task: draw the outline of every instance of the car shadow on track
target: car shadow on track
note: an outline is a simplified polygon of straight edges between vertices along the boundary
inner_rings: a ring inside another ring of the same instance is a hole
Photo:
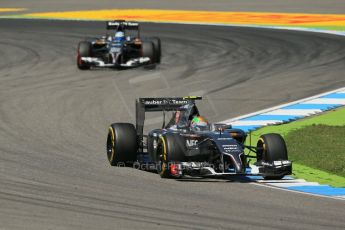
[[[227,176],[225,177],[193,177],[177,178],[174,180],[181,182],[194,182],[201,183],[205,182],[210,183],[249,183],[254,182],[256,181],[248,177],[242,176]]]

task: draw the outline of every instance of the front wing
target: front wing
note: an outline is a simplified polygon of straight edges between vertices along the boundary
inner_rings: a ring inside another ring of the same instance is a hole
[[[249,165],[243,172],[237,172],[232,168],[225,169],[217,168],[213,165],[207,162],[175,162],[169,163],[168,168],[171,169],[173,168],[175,173],[173,176],[179,177],[184,176],[206,177],[229,176],[241,175],[248,176],[263,176],[263,177],[291,175],[292,171],[292,165],[291,161],[283,160],[285,161],[275,161],[272,163],[262,163],[253,165]],[[139,154],[137,161],[134,164],[136,168],[149,171],[158,171],[158,167],[160,167],[160,165],[151,161],[148,155],[144,154],[143,155]]]
[[[207,164],[198,162],[182,162],[177,164],[179,171],[178,175],[180,176],[184,175],[205,177],[220,176],[243,175],[250,176],[262,176],[266,177],[273,176],[279,176],[290,175],[292,171],[292,163],[289,161],[276,161],[271,164],[267,163],[263,165],[251,165],[243,172],[237,172],[231,169],[225,170],[218,170],[212,165]]]
[[[91,57],[81,57],[81,60],[86,63],[90,64],[91,66],[98,67],[135,67],[143,65],[150,63],[150,59],[149,57],[145,57],[135,58],[129,60],[125,63],[105,63],[101,58]]]

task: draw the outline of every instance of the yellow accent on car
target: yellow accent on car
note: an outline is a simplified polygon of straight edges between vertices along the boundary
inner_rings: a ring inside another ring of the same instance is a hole
[[[235,132],[230,132],[231,137],[238,137],[239,135],[239,133]]]
[[[266,146],[264,141],[263,138],[259,138],[258,141],[261,141],[263,145],[263,151],[266,151]]]
[[[166,144],[165,140],[163,136],[160,136],[160,138],[163,144],[163,159],[164,159],[162,164],[162,168],[160,174],[160,175],[164,175],[165,171],[166,173],[167,167],[166,161],[167,159]]]
[[[167,167],[167,166],[165,162],[163,162],[162,165],[162,169],[160,173],[160,175],[164,175],[165,171],[166,173]]]
[[[112,127],[109,127],[109,132],[111,133],[112,147],[112,153],[110,161],[113,161],[115,157],[115,136],[114,131]]]
[[[192,99],[193,100],[194,99],[195,100],[203,98],[200,96],[186,96],[182,98],[185,99]]]
[[[141,45],[142,43],[143,42],[139,39],[137,37],[134,41],[134,44],[137,45]]]
[[[187,97],[183,97],[183,99],[194,99],[198,97],[196,96],[185,96]]]
[[[162,140],[163,146],[163,158],[165,162],[167,159],[167,155],[166,144],[165,140],[163,136],[161,136],[160,139]]]
[[[103,45],[107,43],[106,42],[105,39],[99,39],[95,41],[95,44],[99,45]]]

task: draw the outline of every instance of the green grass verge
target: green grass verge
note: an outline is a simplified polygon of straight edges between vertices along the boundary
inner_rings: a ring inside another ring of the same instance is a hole
[[[328,30],[335,31],[344,32],[345,30],[345,26],[315,26],[317,27],[312,27],[314,28],[324,30]],[[309,26],[308,28],[310,28]]]
[[[307,26],[301,25],[293,26],[287,25],[283,25],[281,26],[290,27],[296,27],[310,29],[326,30],[333,31],[344,32],[345,30],[345,25],[343,26],[316,26],[318,25],[312,26]]]
[[[344,140],[345,134],[345,126],[312,125],[289,133],[284,137],[289,150],[289,156],[292,161],[300,163],[307,166],[315,168],[334,174],[345,177],[345,144]]]
[[[345,187],[344,169],[345,165],[345,144],[343,144],[345,128],[345,107],[337,110],[331,111],[318,115],[290,123],[286,124],[264,127],[253,132],[251,138],[251,144],[255,145],[260,135],[267,133],[279,133],[286,139],[289,155],[293,161],[293,175],[297,178],[302,178],[311,181],[315,181],[324,184],[328,184],[337,187]],[[313,139],[294,140],[292,136],[297,136],[300,131],[304,135],[311,135]],[[327,173],[325,168],[329,167],[322,158],[326,155],[327,159],[332,159],[331,168]],[[327,138],[331,142],[330,138],[334,138],[336,139],[334,143],[325,143]],[[307,152],[305,149],[311,146],[317,146],[317,149],[309,149]],[[300,155],[304,154],[306,151],[308,154],[305,158],[301,159]],[[336,129],[336,133],[331,135],[327,132]],[[312,160],[318,160],[318,164],[313,161],[308,161],[308,158],[312,158]],[[319,129],[324,129],[325,132],[320,133]],[[313,128],[317,129],[318,133],[314,133]],[[300,149],[303,144],[303,153],[302,153]],[[247,138],[247,144],[249,144],[249,138]],[[328,126],[339,126],[337,127],[326,127]],[[322,149],[326,147],[326,151]],[[321,152],[313,152],[319,150]]]

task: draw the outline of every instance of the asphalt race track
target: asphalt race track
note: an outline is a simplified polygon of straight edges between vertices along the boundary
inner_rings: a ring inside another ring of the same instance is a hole
[[[344,70],[345,64],[345,39],[334,36],[299,32],[243,28],[179,25],[143,24],[143,34],[160,36],[163,44],[163,63],[154,70],[141,68],[122,71],[112,70],[79,71],[75,61],[77,42],[82,39],[104,33],[104,22],[33,21],[29,20],[0,20],[0,229],[212,229],[343,229],[345,225],[345,203],[341,201],[295,193],[228,180],[200,180],[182,181],[161,179],[158,175],[129,168],[111,168],[106,159],[105,146],[107,128],[110,123],[120,121],[134,121],[134,99],[141,96],[176,96],[192,94],[203,94],[206,100],[200,104],[200,110],[212,121],[222,120],[345,86]],[[153,117],[148,120],[151,127],[158,122],[157,118]]]

